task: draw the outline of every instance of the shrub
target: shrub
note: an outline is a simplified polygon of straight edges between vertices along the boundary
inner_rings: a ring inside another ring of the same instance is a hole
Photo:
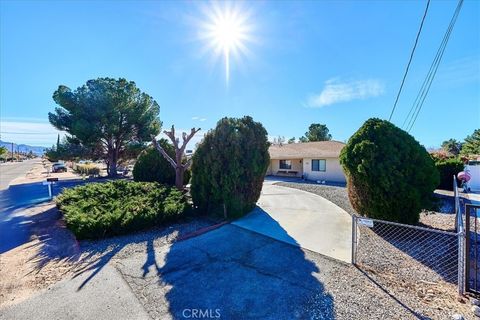
[[[255,122],[250,116],[239,119],[233,118],[224,118],[219,121],[215,129],[209,131],[197,149],[193,157],[192,170],[191,193],[194,204],[203,212],[214,214],[222,214],[225,207],[229,218],[240,217],[253,209],[260,195],[265,174],[269,164],[269,159],[267,133],[261,123]]]
[[[152,147],[149,147],[140,154],[133,168],[133,176],[135,181],[152,182],[158,182],[163,184],[174,185],[175,183],[175,170],[171,165],[157,150]],[[169,156],[175,159],[175,151],[173,146],[165,139],[160,139],[159,142]],[[190,171],[186,170],[184,174],[184,184],[187,184],[190,179]]]
[[[182,194],[174,188],[163,186],[157,183],[147,182],[136,182],[119,180],[105,183],[92,183],[70,189],[65,189],[56,199],[57,206],[63,213],[67,226],[79,239],[90,238],[99,238],[121,234],[142,229],[180,218],[186,209],[186,202]]]
[[[75,167],[75,172],[82,175],[94,176],[98,176],[100,172],[100,168],[94,164],[76,164]]]
[[[359,214],[374,218],[411,224],[418,223],[420,210],[432,206],[432,193],[439,181],[438,173],[431,158],[425,149],[410,135],[387,121],[373,118],[366,121],[362,126],[349,140],[340,155],[340,161],[347,176],[349,198],[353,207]]]
[[[456,175],[464,169],[464,163],[460,159],[456,158],[450,158],[444,159],[434,158],[435,165],[439,173],[440,179],[440,183],[438,186],[439,189],[448,190],[453,190],[453,176]]]
[[[171,165],[157,150],[152,147],[150,147],[141,153],[136,162],[133,169],[133,176],[135,181],[156,182],[164,184],[173,185],[175,182],[175,170]],[[174,147],[164,139],[160,139],[159,143],[170,156],[171,157],[175,158],[175,154]]]

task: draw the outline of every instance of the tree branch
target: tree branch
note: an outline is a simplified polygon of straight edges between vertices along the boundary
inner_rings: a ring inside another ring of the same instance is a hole
[[[155,136],[152,136],[152,142],[156,150],[161,153],[164,158],[171,164],[174,169],[177,167],[176,163],[167,153],[156,140]]]

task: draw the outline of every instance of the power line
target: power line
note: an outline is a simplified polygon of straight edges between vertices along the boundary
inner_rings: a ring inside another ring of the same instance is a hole
[[[411,113],[411,115],[406,128],[409,133],[413,127],[420,112],[423,106],[424,102],[432,84],[437,71],[446,48],[449,39],[463,4],[463,0],[459,0],[455,11],[450,21],[449,25],[441,43],[434,60],[431,65],[428,73],[416,98],[414,103],[411,108],[407,117],[404,122],[404,125]]]
[[[427,3],[421,22],[419,29],[417,33],[413,48],[410,55],[402,81],[393,106],[391,113],[389,117],[390,122],[394,112],[397,104],[401,93],[411,64],[418,42],[423,26],[428,10],[430,2],[430,0],[428,0]]]

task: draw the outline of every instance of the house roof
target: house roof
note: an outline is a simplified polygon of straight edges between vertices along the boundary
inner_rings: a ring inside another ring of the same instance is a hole
[[[339,157],[341,151],[345,144],[341,142],[337,141],[320,141],[316,142],[311,142],[297,143],[277,145],[271,145],[269,148],[270,159],[290,159],[313,158],[317,158],[321,157],[326,158],[335,158]]]

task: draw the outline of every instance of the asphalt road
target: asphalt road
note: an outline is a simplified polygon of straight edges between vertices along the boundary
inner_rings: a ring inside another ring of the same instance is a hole
[[[39,162],[39,159],[34,159],[21,162],[17,162],[0,164],[0,190],[4,190],[7,189],[11,181],[18,177],[25,175],[30,169],[32,169],[35,163]]]
[[[30,229],[32,222],[32,218],[25,215],[25,208],[35,204],[50,200],[48,192],[48,187],[39,182],[27,183],[9,186],[9,183],[16,178],[26,174],[39,160],[36,159],[23,162],[4,164],[0,165],[0,174],[2,186],[0,189],[0,254],[15,248],[29,241],[31,233]],[[57,195],[63,188],[71,187],[84,182],[77,180],[68,180],[64,181],[60,181],[52,186],[52,192],[53,196]]]

